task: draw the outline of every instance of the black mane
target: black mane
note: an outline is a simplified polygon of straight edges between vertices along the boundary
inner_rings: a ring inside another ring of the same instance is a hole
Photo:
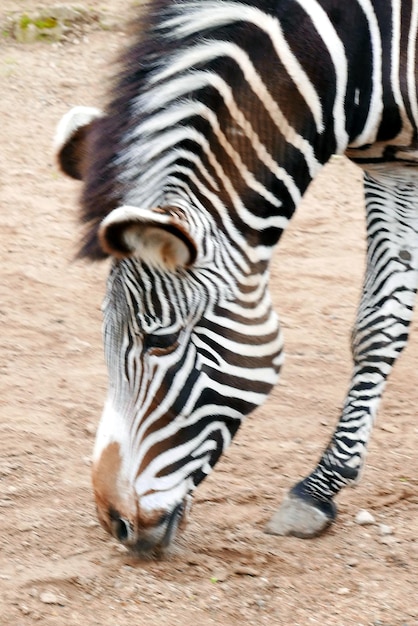
[[[131,103],[141,91],[150,72],[160,65],[162,60],[173,50],[173,44],[159,32],[156,28],[161,17],[172,13],[173,0],[155,0],[147,4],[140,17],[135,20],[132,26],[132,42],[117,60],[116,73],[108,98],[109,103],[104,110],[104,116],[93,124],[87,143],[87,168],[81,200],[80,220],[87,226],[78,257],[94,260],[102,259],[107,256],[100,246],[97,235],[100,222],[115,208],[120,205],[122,198],[122,191],[118,176],[119,172],[117,157],[123,142],[123,137],[137,120],[137,115],[134,121],[131,112]]]

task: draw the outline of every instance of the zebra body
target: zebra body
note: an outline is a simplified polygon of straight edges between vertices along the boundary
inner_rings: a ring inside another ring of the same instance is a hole
[[[140,552],[168,547],[189,506],[193,490],[210,471],[248,413],[262,403],[277,380],[284,355],[278,317],[272,309],[268,287],[270,254],[309,184],[333,154],[346,154],[363,168],[368,228],[368,257],[363,293],[352,337],[354,371],[337,430],[314,471],[296,486],[268,526],[270,532],[311,536],[321,532],[335,517],[334,495],[347,484],[358,479],[376,411],[389,372],[407,339],[417,281],[418,259],[418,218],[416,48],[418,2],[410,0],[263,0],[243,2],[223,0],[152,1],[141,26],[142,34],[126,52],[112,97],[104,113],[79,106],[64,117],[57,130],[57,147],[63,171],[84,181],[81,216],[88,226],[80,255],[93,259],[114,257],[104,307],[104,342],[109,375],[109,393],[95,443],[93,479],[99,517],[104,526],[127,546]]]

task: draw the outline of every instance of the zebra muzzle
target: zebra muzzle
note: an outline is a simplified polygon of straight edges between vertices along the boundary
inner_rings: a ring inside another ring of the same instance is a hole
[[[178,529],[185,526],[187,517],[187,513],[190,507],[190,499],[188,496],[184,501],[175,506],[173,510],[160,516],[154,525],[145,527],[143,524],[136,524],[120,515],[113,509],[109,510],[109,524],[105,527],[111,534],[135,556],[146,556],[161,557],[171,548],[177,535]]]

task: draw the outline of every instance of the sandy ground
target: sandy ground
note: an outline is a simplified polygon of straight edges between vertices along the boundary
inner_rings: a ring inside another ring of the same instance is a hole
[[[275,256],[272,289],[285,329],[287,358],[281,382],[265,406],[252,415],[215,471],[197,491],[190,522],[173,556],[163,561],[136,562],[105,534],[96,520],[90,483],[90,454],[106,388],[106,374],[102,357],[100,308],[108,266],[72,262],[79,234],[76,218],[78,184],[59,175],[51,149],[51,139],[60,116],[73,104],[101,104],[113,57],[126,40],[124,1],[112,0],[98,7],[108,13],[111,30],[92,27],[63,44],[37,43],[25,46],[0,33],[0,348],[0,625],[93,626],[248,624],[347,626],[418,626],[418,426],[415,418],[417,398],[418,333],[412,338],[389,383],[371,445],[367,469],[360,485],[339,495],[339,520],[327,534],[313,541],[267,536],[262,529],[289,487],[312,468],[334,427],[350,373],[349,335],[360,291],[364,249],[363,205],[360,172],[345,159],[334,159],[310,190]],[[10,12],[35,7],[33,0],[1,0],[0,24]],[[353,520],[360,509],[370,510],[377,524],[361,527]]]

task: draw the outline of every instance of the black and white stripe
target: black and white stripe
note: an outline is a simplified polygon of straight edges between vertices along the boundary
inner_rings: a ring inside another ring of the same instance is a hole
[[[207,474],[234,435],[243,417],[264,399],[275,382],[282,360],[282,341],[268,291],[269,266],[272,250],[309,184],[332,154],[346,154],[364,168],[368,225],[368,264],[363,295],[353,335],[354,372],[343,413],[333,438],[315,471],[293,489],[292,497],[324,512],[327,521],[334,515],[330,501],[340,488],[359,476],[372,424],[387,375],[406,341],[417,281],[417,156],[418,100],[416,86],[418,5],[415,1],[387,0],[259,0],[244,2],[224,0],[151,1],[142,36],[127,51],[111,102],[91,131],[82,203],[84,219],[89,225],[82,255],[99,258],[108,223],[120,227],[120,206],[130,216],[125,243],[114,254],[122,258],[128,248],[132,254],[113,263],[104,310],[105,344],[110,376],[109,396],[96,441],[95,458],[98,464],[107,447],[118,444],[122,461],[117,483],[130,486],[137,504],[124,507],[148,512],[175,509]],[[156,209],[163,231],[172,218],[196,253],[191,264],[175,268],[164,265],[150,242],[142,241],[140,259],[135,255],[136,223]],[[285,531],[305,536],[316,533],[290,521]],[[104,251],[114,253],[110,243]],[[272,530],[280,532],[279,521]]]

